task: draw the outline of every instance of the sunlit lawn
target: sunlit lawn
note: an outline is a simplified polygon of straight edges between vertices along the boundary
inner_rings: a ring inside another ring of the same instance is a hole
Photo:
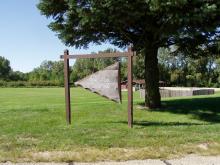
[[[71,89],[72,113],[72,125],[67,125],[65,119],[64,89],[60,88],[0,88],[0,162],[9,161],[75,161],[87,161],[120,160],[156,158],[164,159],[171,157],[194,153],[203,154],[220,154],[220,94],[216,94],[211,96],[205,96],[186,98],[175,98],[163,100],[163,108],[155,110],[142,110],[137,107],[144,101],[139,98],[139,93],[135,93],[134,102],[134,125],[133,129],[127,128],[127,100],[126,93],[124,93],[122,105],[115,103],[83,89],[79,88]]]

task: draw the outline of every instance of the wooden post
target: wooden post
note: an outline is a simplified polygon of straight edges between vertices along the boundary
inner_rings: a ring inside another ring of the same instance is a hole
[[[130,54],[128,56],[128,125],[131,129],[133,126],[133,71],[132,73],[133,62],[132,60],[133,56],[134,55]],[[132,51],[131,48],[127,51]]]
[[[68,55],[69,57],[69,52],[70,51],[66,50],[64,52],[64,82],[65,92],[65,96],[66,112],[66,118],[67,124],[71,124],[71,112],[70,97],[70,91],[69,76],[69,60]]]

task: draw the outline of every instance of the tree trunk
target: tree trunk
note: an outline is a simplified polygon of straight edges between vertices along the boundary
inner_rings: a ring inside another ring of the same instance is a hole
[[[151,46],[153,47],[149,47],[145,48],[144,52],[145,58],[145,97],[145,106],[149,107],[150,108],[159,108],[161,105],[161,99],[159,89],[159,72],[157,55],[158,49],[159,48]]]

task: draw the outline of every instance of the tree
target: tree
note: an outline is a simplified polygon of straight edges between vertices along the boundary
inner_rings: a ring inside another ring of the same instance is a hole
[[[145,104],[151,108],[161,107],[159,88],[159,74],[157,54],[159,47],[167,47],[171,45],[176,45],[180,51],[191,52],[195,56],[199,55],[204,50],[212,51],[216,45],[216,41],[219,40],[220,33],[220,29],[216,27],[220,25],[220,0],[132,0],[48,0],[40,0],[38,7],[42,14],[53,19],[49,26],[53,31],[57,32],[59,38],[68,46],[83,47],[87,47],[90,42],[99,44],[105,41],[109,42],[120,47],[126,47],[132,43],[134,50],[143,52],[145,59],[145,75],[146,89]]]
[[[43,61],[40,66],[36,68],[31,72],[29,74],[29,80],[32,81],[52,81],[56,82],[61,85],[63,82],[64,77],[63,70],[64,65],[63,61]]]
[[[9,60],[8,60],[5,58],[0,56],[0,79],[5,80],[7,80],[9,77],[9,75],[12,70],[10,66],[10,64]]]
[[[9,79],[12,81],[27,81],[27,74],[23,73],[19,71],[11,71],[9,75]]]

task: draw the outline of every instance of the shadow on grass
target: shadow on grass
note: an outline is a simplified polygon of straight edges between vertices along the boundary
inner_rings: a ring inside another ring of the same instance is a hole
[[[209,124],[195,123],[179,122],[156,122],[140,121],[134,121],[133,125],[140,126],[160,126],[158,127],[165,126],[187,126],[202,125],[207,125]],[[125,121],[118,121],[120,122],[115,122],[113,123],[118,123],[127,124],[127,122]]]
[[[153,109],[152,111],[168,112],[178,114],[189,114],[193,116],[193,118],[209,122],[214,123],[220,123],[220,96],[215,96],[217,97],[198,98],[193,98],[175,99],[162,101],[162,108],[160,109]],[[142,102],[141,105],[143,105]]]

